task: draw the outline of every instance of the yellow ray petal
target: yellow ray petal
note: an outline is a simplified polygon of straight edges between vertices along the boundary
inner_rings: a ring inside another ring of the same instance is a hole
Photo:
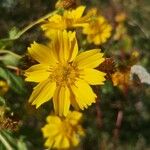
[[[70,43],[69,46],[70,44],[69,51],[70,51],[69,62],[73,61],[77,55],[78,53],[78,45],[76,37],[76,33],[74,32],[69,32],[68,35],[68,37],[70,41],[68,42]]]
[[[73,63],[78,65],[78,68],[94,68],[98,66],[98,65],[104,61],[104,58],[101,57],[103,57],[103,53],[102,52],[101,54],[99,49],[92,49],[94,50],[89,50],[81,53],[78,55],[74,61],[75,62]]]
[[[77,146],[79,143],[79,139],[76,134],[73,134],[72,139],[71,140],[74,146]]]
[[[62,115],[66,116],[68,114],[70,106],[70,93],[68,88],[63,86],[64,87],[61,87],[59,94],[59,115],[62,116]]]
[[[86,107],[89,106],[94,102],[95,102],[96,96],[95,94],[89,85],[84,81],[79,79],[79,80],[76,81],[75,85],[72,85],[71,88],[75,96],[77,102],[79,106],[83,111],[84,108],[88,108]]]
[[[55,137],[55,142],[53,146],[55,148],[59,148],[61,143],[62,138],[63,138],[62,134],[59,134],[59,135]],[[61,146],[61,148],[62,148],[62,147]]]
[[[48,123],[60,124],[61,122],[60,118],[56,116],[48,116],[46,119]]]
[[[37,85],[34,89],[30,97],[29,102],[33,103],[32,104],[32,105],[36,105],[36,108],[38,108],[38,107],[52,98],[55,90],[56,88],[56,83],[54,82],[48,81],[50,80],[46,80],[42,82]]]
[[[92,37],[91,38],[93,42],[95,45],[100,45],[98,44],[103,43],[102,38],[103,37],[99,35],[95,35],[95,37],[90,36]]]
[[[53,35],[54,39],[53,37],[52,49],[55,51],[53,51],[58,60],[63,63],[72,61],[76,56],[78,52],[78,46],[76,38],[75,32],[68,32],[65,30],[63,31],[55,31],[57,32]]]
[[[35,42],[34,43],[30,45],[32,46],[28,48],[28,51],[31,56],[37,61],[40,63],[44,64],[48,64],[52,65],[56,63],[57,61],[55,57],[54,56],[53,51],[49,48],[41,44],[39,44]]]
[[[79,110],[80,108],[75,98],[75,96],[70,88],[70,93],[71,91],[70,96],[71,105],[73,106],[75,110]]]
[[[67,120],[73,125],[77,125],[81,119],[82,115],[81,113],[76,111],[71,111],[73,112],[69,112],[66,118],[66,120]]]
[[[60,97],[58,97],[60,89],[60,87],[58,86],[55,91],[54,93],[53,100],[53,104],[55,113],[58,114],[59,112],[59,104],[58,101],[59,103],[58,98]]]
[[[65,29],[65,24],[63,23],[63,19],[61,15],[56,14],[54,15],[53,16],[49,18],[47,22],[43,22],[45,23],[41,25],[41,27],[44,31],[49,30],[53,29],[51,28],[56,29],[60,29],[58,30],[63,29]]]
[[[62,87],[58,87],[55,92],[53,100],[54,106],[54,107],[56,114],[60,115],[61,116],[66,116],[68,114],[70,106],[70,92],[68,88],[63,86]]]
[[[59,126],[56,126],[58,125],[54,123],[53,125],[52,123],[50,124],[45,125],[42,129],[42,131],[44,135],[44,137],[52,137],[52,138],[58,134],[59,132]]]
[[[99,71],[95,69],[91,69],[87,68],[89,69],[84,69],[81,73],[80,79],[81,78],[88,82],[89,84],[94,85],[99,85],[104,84],[105,78],[106,73]]]
[[[60,147],[66,149],[70,147],[70,143],[68,138],[64,136],[61,140],[60,143]]]
[[[34,65],[25,71],[26,80],[25,78],[26,81],[36,82],[40,82],[45,80],[49,77],[50,73],[49,70],[48,72],[49,66],[48,65],[38,64],[36,65]]]
[[[86,7],[84,6],[80,6],[75,9],[77,10],[72,11],[74,17],[77,19],[81,18]]]
[[[51,139],[53,138],[48,138],[44,144],[46,148],[47,147],[51,148],[53,146],[54,142],[55,141]]]

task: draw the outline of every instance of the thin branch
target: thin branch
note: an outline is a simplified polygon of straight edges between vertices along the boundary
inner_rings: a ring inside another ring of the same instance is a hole
[[[16,40],[17,39],[30,29],[34,26],[42,22],[46,19],[59,12],[61,10],[59,9],[57,10],[56,10],[42,17],[34,22],[30,24],[26,27],[24,28],[19,32],[12,38],[8,38],[2,39],[0,41],[3,42],[7,41]]]
[[[95,89],[97,97],[96,102],[96,107],[97,119],[96,117],[97,121],[97,124],[100,129],[103,125],[102,114],[100,107],[100,101],[99,88],[100,87],[96,86]]]
[[[2,135],[0,132],[0,141],[3,143],[7,150],[13,150],[13,148],[11,146]]]

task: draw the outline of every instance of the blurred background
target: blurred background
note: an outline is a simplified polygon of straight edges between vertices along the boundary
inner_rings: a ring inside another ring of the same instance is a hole
[[[150,0],[82,0],[77,2],[79,4],[87,5],[87,10],[91,8],[96,7],[99,13],[107,18],[108,22],[112,25],[113,29],[111,38],[104,44],[99,46],[105,54],[108,59],[103,66],[99,68],[107,73],[108,79],[105,84],[100,89],[95,86],[95,90],[99,96],[97,103],[93,105],[83,112],[84,116],[83,121],[83,126],[86,132],[86,136],[77,149],[80,150],[150,150],[150,73],[150,19]],[[32,84],[24,82],[23,71],[28,68],[34,63],[26,54],[27,47],[34,41],[44,42],[45,38],[41,35],[43,34],[39,26],[36,26],[24,34],[17,40],[1,40],[1,39],[13,37],[18,31],[34,21],[55,9],[56,0],[0,0],[0,150],[44,150],[44,140],[42,136],[41,128],[45,123],[45,119],[52,109],[51,103],[45,104],[37,110],[26,102],[32,90]],[[80,46],[87,49],[95,46],[79,40]],[[131,68],[136,72],[131,81]],[[133,68],[138,65],[142,68]]]

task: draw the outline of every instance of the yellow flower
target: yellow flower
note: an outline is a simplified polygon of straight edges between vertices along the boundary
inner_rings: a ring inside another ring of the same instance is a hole
[[[80,6],[75,9],[71,10],[65,10],[63,14],[63,15],[56,14],[49,18],[48,21],[44,21],[46,22],[40,27],[45,31],[45,35],[48,37],[52,37],[50,36],[53,35],[56,29],[57,30],[61,30],[73,28],[79,27],[83,27],[87,25],[89,20],[91,17],[92,16],[93,16],[95,12],[92,11],[85,16],[83,18],[82,16],[84,12],[85,8],[85,6]]]
[[[125,36],[127,32],[127,30],[123,23],[119,23],[116,27],[114,36],[113,37],[114,40],[119,40],[124,37],[125,37]]]
[[[45,146],[49,148],[61,149],[65,149],[78,146],[80,141],[80,139],[83,135],[84,137],[84,131],[80,124],[80,119],[81,121],[82,114],[76,111],[72,111],[74,112],[69,112],[66,118],[61,118],[57,116],[52,115],[47,117],[47,121],[48,123],[42,128],[43,136],[47,139],[45,143]]]
[[[9,89],[9,86],[7,82],[3,80],[0,80],[0,95],[4,95]]]
[[[103,53],[100,53],[99,49],[95,49],[80,53],[77,57],[78,51],[78,46],[75,33],[76,32],[58,31],[48,47],[34,42],[28,50],[30,54],[36,61],[40,63],[40,64],[35,65],[28,69],[25,73],[26,77],[26,81],[36,82],[40,82],[34,89],[29,101],[32,105],[36,105],[37,109],[41,105],[49,100],[53,97],[53,103],[56,114],[62,115],[66,116],[70,107],[70,103],[73,107],[82,109],[86,108],[95,102],[96,96],[92,89],[89,85],[101,85],[105,80],[105,73],[99,71],[95,69],[100,63],[104,62]]]
[[[112,77],[113,85],[116,86],[118,86],[121,90],[122,88],[122,90],[127,88],[131,83],[130,78],[130,73],[131,72],[127,71],[122,72],[124,71],[118,71],[116,72],[112,75]]]
[[[125,21],[127,17],[127,16],[125,12],[121,12],[116,15],[115,20],[116,22],[121,23]]]
[[[110,24],[108,24],[108,23],[104,17],[103,16],[99,16],[94,18],[93,18],[90,23],[86,26],[84,26],[83,31],[83,33],[87,35],[87,39],[89,43],[94,43],[95,45],[99,45],[106,42],[109,37],[111,36],[111,32],[112,28]]]

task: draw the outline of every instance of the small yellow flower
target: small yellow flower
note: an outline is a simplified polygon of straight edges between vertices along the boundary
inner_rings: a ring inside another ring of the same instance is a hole
[[[96,96],[92,89],[89,85],[100,85],[104,83],[105,79],[105,73],[99,71],[95,69],[100,64],[104,61],[103,54],[104,53],[100,53],[99,49],[95,49],[86,51],[78,54],[78,44],[76,38],[75,32],[58,31],[48,47],[41,44],[38,44],[34,42],[28,50],[30,54],[39,64],[33,66],[28,69],[25,73],[26,81],[35,82],[39,82],[39,84],[35,87],[31,96],[30,97],[29,102],[36,106],[38,108],[39,106],[53,98],[53,103],[56,114],[58,114],[61,116],[66,116],[69,111],[70,104],[75,108],[81,108],[82,110],[90,105],[95,102]]]
[[[108,23],[104,17],[102,16],[98,16],[94,18],[93,17],[93,21],[92,19],[87,26],[84,26],[83,31],[83,33],[87,35],[87,39],[89,43],[94,43],[95,45],[99,45],[105,43],[110,36],[111,36],[111,32],[112,28],[110,24],[108,24]]]
[[[127,17],[127,16],[125,12],[121,12],[116,15],[115,20],[116,22],[121,23],[125,21]]]
[[[126,36],[127,30],[123,23],[119,23],[116,27],[115,32],[113,38],[115,40],[119,40],[125,36]]]
[[[65,149],[78,146],[80,141],[80,139],[83,135],[84,137],[84,131],[81,125],[80,126],[80,122],[82,115],[80,112],[74,111],[73,112],[69,112],[66,118],[61,118],[57,116],[52,115],[47,117],[47,121],[48,123],[42,128],[43,136],[47,139],[45,143],[45,146],[49,148],[61,149]]]
[[[79,7],[75,8],[77,9],[69,10],[65,10],[63,14],[63,16],[58,14],[56,14],[49,18],[48,21],[41,26],[43,30],[50,30],[51,28],[54,29],[63,30],[69,28],[81,26],[85,25],[83,24],[85,23],[80,20],[82,20],[82,16],[85,9],[85,6],[81,6]]]
[[[95,12],[91,12],[87,14],[88,15],[82,17],[83,14],[85,9],[85,6],[80,6],[75,9],[71,10],[65,10],[63,14],[63,15],[56,14],[49,18],[47,22],[46,20],[45,23],[40,27],[45,31],[45,35],[48,37],[52,37],[50,36],[53,35],[56,30],[61,30],[74,28],[79,27],[83,27],[87,25],[89,20],[94,14],[93,13]]]
[[[4,95],[9,89],[9,86],[7,82],[3,80],[0,80],[0,95]]]
[[[112,77],[113,85],[116,86],[118,86],[121,90],[122,88],[122,90],[127,88],[131,83],[130,78],[130,73],[131,72],[127,71],[122,72],[124,71],[118,71],[116,72],[112,75]]]

